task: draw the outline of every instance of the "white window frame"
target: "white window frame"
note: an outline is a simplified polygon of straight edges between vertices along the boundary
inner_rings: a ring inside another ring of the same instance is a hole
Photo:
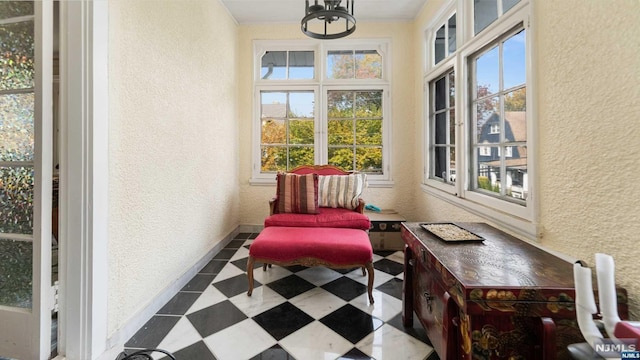
[[[454,59],[448,59],[444,65],[449,64],[449,67],[444,66],[443,71],[434,72],[433,76],[426,79],[425,84],[428,96],[425,101],[427,102],[426,139],[428,139],[425,153],[427,158],[427,166],[425,166],[425,181],[443,191],[451,193],[455,193],[454,183],[450,181],[450,175],[442,180],[436,178],[432,178],[431,173],[436,164],[431,164],[430,161],[432,154],[431,142],[434,138],[435,125],[432,121],[432,116],[433,110],[431,106],[435,98],[435,94],[431,92],[431,83],[439,79],[444,76],[447,77],[449,73],[453,72],[456,77],[453,62]],[[448,145],[457,144],[458,132],[461,131],[457,120],[458,116],[456,111],[455,117],[448,120],[456,125],[455,135],[455,139],[449,139]],[[456,167],[448,169],[455,173],[458,166],[458,155],[455,156]],[[446,88],[448,98],[449,88]]]
[[[266,86],[256,86],[255,91],[256,91],[255,95],[257,106],[256,113],[260,124],[262,120],[261,111],[261,93],[264,91],[286,92],[309,91],[313,91],[316,103],[321,95],[317,86],[305,85],[289,85],[286,89],[282,87]],[[314,121],[314,139],[317,139],[317,135],[321,132],[319,121]],[[257,147],[259,160],[261,160],[261,137],[260,131],[257,138]],[[317,164],[320,158],[318,152],[314,150],[314,160]],[[314,119],[318,119],[319,111],[317,105],[314,109]],[[261,165],[260,161],[258,163],[259,169]],[[272,173],[268,173],[273,177],[274,177]]]
[[[443,22],[448,20],[452,11],[457,9],[457,27],[458,33],[456,54],[434,66],[434,55],[428,51],[425,58],[424,135],[424,154],[428,154],[430,142],[429,129],[429,82],[443,74],[445,70],[451,68],[455,71],[456,105],[456,158],[456,182],[453,186],[429,179],[430,157],[425,155],[424,173],[422,191],[455,205],[532,240],[537,238],[537,218],[536,157],[536,130],[534,125],[535,113],[535,86],[532,69],[534,57],[532,53],[533,33],[531,28],[532,6],[529,0],[523,0],[501,16],[477,35],[473,36],[473,0],[465,0],[458,2],[452,0],[444,6],[435,21],[427,25],[425,32],[427,41],[431,44],[436,32]],[[525,206],[478,192],[470,189],[470,178],[474,157],[470,149],[471,143],[470,82],[470,74],[468,63],[473,55],[519,25],[526,29],[526,48],[527,126],[527,147],[528,161],[527,168],[529,188],[528,198]],[[425,47],[433,52],[433,44]]]
[[[449,19],[455,12],[456,16],[456,48],[460,50],[461,40],[460,35],[462,34],[459,7],[456,1],[452,0],[448,4],[443,6],[440,11],[434,18],[435,20],[428,25],[425,31],[425,41],[427,50],[425,54],[426,64],[423,85],[425,92],[423,100],[424,104],[425,123],[424,130],[424,147],[423,151],[425,164],[423,175],[423,183],[446,194],[457,195],[457,189],[460,178],[457,174],[461,173],[459,157],[460,156],[458,148],[456,148],[456,167],[451,169],[456,174],[456,182],[452,183],[430,178],[431,168],[430,160],[431,154],[430,146],[431,144],[431,102],[434,95],[431,94],[430,83],[436,80],[449,72],[453,71],[455,75],[455,98],[456,106],[455,119],[450,119],[456,123],[455,138],[455,143],[458,144],[460,140],[460,133],[462,130],[460,119],[459,111],[457,110],[460,90],[458,76],[457,51],[452,54],[448,54],[448,43],[445,47],[445,58],[436,64],[435,61],[435,39],[438,30],[444,23],[445,29]]]
[[[254,95],[252,141],[252,175],[249,184],[256,185],[270,185],[275,184],[275,174],[271,172],[267,173],[261,173],[261,100],[260,95],[261,91],[277,91],[310,90],[314,91],[316,104],[314,111],[315,122],[314,126],[315,132],[314,136],[315,144],[314,158],[316,164],[327,164],[327,95],[328,91],[343,90],[379,90],[383,92],[382,105],[383,109],[382,144],[382,163],[383,175],[368,174],[368,184],[372,187],[388,187],[393,185],[391,173],[391,108],[390,85],[390,51],[391,43],[390,39],[360,39],[358,40],[335,40],[329,43],[318,40],[254,40]],[[328,52],[334,50],[377,50],[382,58],[382,79],[327,79],[326,61]],[[261,58],[267,51],[314,51],[314,79],[292,80],[264,80],[260,78],[261,64]]]

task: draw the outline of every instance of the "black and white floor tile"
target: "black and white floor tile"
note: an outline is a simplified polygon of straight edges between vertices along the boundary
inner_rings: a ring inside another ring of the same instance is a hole
[[[424,331],[416,320],[412,328],[405,328],[401,321],[403,269],[403,252],[376,251],[374,255],[375,280],[373,294],[376,303],[369,305],[366,290],[367,278],[360,269],[334,270],[322,267],[285,267],[274,266],[263,273],[261,264],[256,264],[254,292],[250,298],[246,293],[248,284],[245,272],[250,245],[257,234],[241,233],[217,255],[171,300],[124,345],[128,353],[147,348],[159,348],[172,353],[178,360],[247,359],[377,359],[438,359]]]

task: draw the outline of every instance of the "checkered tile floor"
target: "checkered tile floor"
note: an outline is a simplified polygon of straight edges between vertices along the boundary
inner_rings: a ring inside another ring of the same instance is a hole
[[[309,268],[298,266],[284,268],[275,266],[263,272],[260,264],[256,264],[254,292],[251,297],[246,296],[247,286],[246,267],[250,244],[257,234],[241,233],[217,255],[171,300],[124,345],[128,353],[145,348],[159,348],[169,351],[179,360],[244,359],[426,359],[431,360],[438,359],[419,323],[415,319],[413,328],[404,328],[401,321],[403,269],[403,252],[376,251],[374,255],[375,280],[373,294],[376,304],[369,306],[366,291],[367,278],[360,269],[334,270],[322,267]],[[154,353],[157,359],[161,353]]]

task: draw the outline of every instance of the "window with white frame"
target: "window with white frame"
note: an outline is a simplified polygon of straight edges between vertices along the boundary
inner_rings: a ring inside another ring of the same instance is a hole
[[[454,71],[448,71],[442,76],[430,82],[429,86],[431,91],[430,104],[431,102],[429,119],[430,141],[431,146],[429,150],[430,168],[430,178],[445,182],[454,183],[456,178],[450,174],[455,173],[456,154],[455,139],[456,130],[455,121],[455,76]]]
[[[517,4],[518,4],[520,0],[473,0],[473,24],[474,34],[478,34],[494,22],[501,16],[507,12]]]
[[[511,173],[527,174],[526,72],[525,29],[517,28],[494,41],[486,48],[471,56],[469,63],[471,82],[472,127],[474,134],[471,142],[478,155],[472,168],[475,172],[472,177],[472,190],[486,192],[490,195],[516,201],[524,206],[527,193],[513,197],[511,189],[513,182]],[[496,150],[487,155],[485,149],[489,143]],[[498,183],[499,179],[505,179],[506,183]]]
[[[315,101],[315,95],[314,91],[297,90],[299,91],[260,91],[261,123],[261,138],[260,142],[261,160],[261,169],[268,171],[275,171],[283,169],[291,169],[301,165],[313,163],[314,159],[314,131],[315,125],[313,109]]]
[[[312,40],[296,41],[254,41],[254,53],[256,66],[255,87],[257,116],[254,134],[254,165],[252,183],[272,182],[277,171],[288,171],[303,164],[330,164],[346,170],[367,173],[371,185],[389,183],[389,137],[390,121],[388,99],[389,80],[386,54],[390,45],[387,40],[336,41],[329,44]]]
[[[528,234],[533,234],[534,211],[530,196],[533,185],[527,174],[533,167],[532,158],[526,155],[536,146],[531,141],[531,114],[527,112],[530,60],[529,45],[530,8],[528,0],[469,0],[460,4],[451,0],[449,11],[443,11],[442,16],[431,24],[427,30],[428,50],[425,83],[427,110],[425,121],[425,140],[428,153],[425,159],[425,190],[497,222],[508,222],[512,229],[519,229]],[[453,47],[450,40],[451,24],[458,30]],[[504,219],[504,213],[513,215],[513,220]],[[457,12],[457,19],[451,15]]]
[[[440,26],[436,32],[433,41],[434,64],[438,64],[447,57],[455,53],[457,44],[456,41],[456,13],[449,16],[445,23]]]

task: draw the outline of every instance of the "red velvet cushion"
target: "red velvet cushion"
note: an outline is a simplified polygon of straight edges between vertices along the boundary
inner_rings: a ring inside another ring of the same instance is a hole
[[[366,230],[370,230],[370,220],[366,215],[350,210],[342,208],[330,208],[320,207],[317,214],[305,214],[289,213],[275,214],[270,216],[265,219],[264,224],[265,228],[272,226],[307,227],[319,227],[346,228]]]
[[[340,265],[363,264],[372,261],[373,255],[371,244],[368,236],[365,231],[353,229],[320,228],[270,227],[264,229],[252,243],[249,250],[251,256],[258,259],[280,262],[287,262],[307,257],[323,260],[332,264]]]

